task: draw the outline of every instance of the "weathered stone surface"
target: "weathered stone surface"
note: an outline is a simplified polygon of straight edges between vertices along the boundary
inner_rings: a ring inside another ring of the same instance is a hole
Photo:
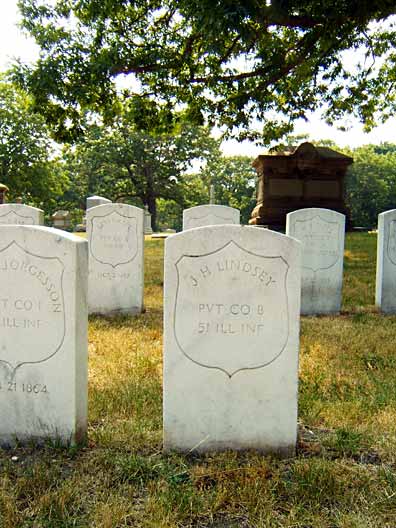
[[[345,229],[345,216],[335,211],[318,208],[307,208],[292,212],[287,215],[286,234],[302,241],[302,280],[301,313],[306,315],[338,313],[341,309],[343,272],[343,264]]]
[[[396,209],[381,213],[378,218],[377,264],[376,281],[376,304],[384,313],[396,313]]]
[[[51,228],[32,226],[4,226],[0,227],[0,391],[0,444],[11,445],[17,440],[21,442],[53,440],[65,444],[85,441],[87,422],[87,273],[88,258],[87,242],[81,238]]]
[[[125,313],[136,314],[141,313],[143,306],[144,268],[144,211],[140,208],[123,204],[113,203],[90,208],[87,212],[87,236],[89,243],[89,288],[88,301],[90,313],[110,314]]]
[[[297,378],[299,335],[300,286],[300,244],[295,240],[275,232],[244,226],[221,225],[188,230],[168,238],[165,244],[164,338],[164,446],[165,450],[198,451],[233,449],[255,449],[265,452],[294,453],[297,428]]]
[[[86,200],[86,208],[87,210],[93,207],[94,207],[101,205],[105,205],[113,202],[111,200],[104,197],[98,196],[94,196],[88,197]]]
[[[9,203],[0,205],[0,225],[44,225],[44,212],[40,209],[22,204],[12,203]]]
[[[240,210],[231,207],[220,205],[202,205],[183,210],[183,230],[210,225],[229,224],[240,224]]]

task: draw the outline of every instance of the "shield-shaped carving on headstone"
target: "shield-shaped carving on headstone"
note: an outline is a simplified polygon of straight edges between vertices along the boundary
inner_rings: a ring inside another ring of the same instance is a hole
[[[231,377],[239,371],[264,367],[278,358],[287,344],[289,335],[289,311],[286,282],[289,266],[281,256],[264,256],[247,251],[231,240],[224,246],[208,254],[181,257],[176,264],[177,276],[177,286],[174,319],[174,335],[181,352],[190,360],[203,367],[217,369]]]
[[[319,270],[329,269],[336,264],[340,257],[340,251],[339,247],[340,241],[340,226],[338,222],[327,221],[317,215],[313,217],[305,220],[296,220],[291,235],[301,241],[303,245],[303,259],[302,266],[315,272]],[[321,263],[316,266],[315,262]]]
[[[90,250],[93,257],[99,262],[103,264],[108,264],[114,268],[132,261],[136,257],[138,249],[137,230],[137,223],[136,218],[125,216],[117,212],[112,212],[107,215],[101,216],[94,216],[91,221],[92,225],[90,239]]]
[[[396,220],[392,220],[389,224],[389,230],[387,248],[388,257],[393,264],[396,265]]]
[[[0,278],[1,288],[0,311],[0,363],[5,364],[13,371],[25,364],[40,363],[46,361],[57,353],[61,347],[65,337],[66,327],[64,303],[63,280],[64,266],[59,258],[37,255],[30,252],[14,241],[0,250]]]
[[[5,224],[28,225],[32,225],[35,223],[33,218],[31,216],[23,215],[15,211],[11,210],[5,214],[0,216],[0,224]]]

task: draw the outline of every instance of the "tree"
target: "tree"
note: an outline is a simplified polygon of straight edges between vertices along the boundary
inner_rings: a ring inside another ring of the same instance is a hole
[[[87,108],[102,112],[106,120],[116,112],[116,87],[113,80],[126,75],[132,75],[131,89],[124,91],[146,112],[160,104],[169,110],[184,103],[194,122],[224,125],[229,134],[262,139],[266,142],[290,132],[296,119],[303,118],[307,112],[323,105],[325,118],[330,122],[346,114],[356,115],[370,128],[374,126],[379,112],[384,120],[395,112],[394,80],[396,72],[396,32],[389,17],[396,12],[395,0],[281,0],[236,2],[231,0],[108,0],[101,2],[97,0],[19,0],[23,26],[36,40],[41,49],[40,59],[34,67],[19,66],[15,74],[19,82],[33,94],[36,105],[52,124],[59,138],[73,137],[82,131],[81,115]],[[352,69],[345,59],[345,51],[362,49],[362,60]],[[261,137],[251,127],[253,116],[264,121]]]
[[[256,204],[256,173],[252,166],[252,159],[245,156],[223,156],[218,152],[214,152],[209,161],[199,173],[186,174],[183,180],[183,204],[167,200],[159,200],[159,222],[164,227],[170,227],[180,230],[182,226],[182,214],[183,208],[209,203],[210,193],[210,187],[213,183],[215,190],[215,203],[235,207],[241,211],[241,224],[247,224],[253,209]]]
[[[30,101],[27,95],[8,82],[4,78],[0,78],[0,182],[6,184],[10,190],[8,196],[9,200],[13,200],[17,197],[22,197],[24,203],[40,207],[48,211],[55,206],[57,197],[62,194],[68,183],[62,171],[61,166],[54,157],[54,150],[46,126],[42,117],[31,112],[30,107]]]
[[[241,224],[247,224],[250,218],[251,213],[256,204],[256,172],[252,166],[253,159],[246,156],[222,156],[214,159],[205,167],[200,176],[206,184],[207,188],[213,183],[215,190],[215,199],[216,203],[233,207],[239,209],[241,213]]]
[[[378,214],[389,209],[395,208],[396,200],[396,145],[388,144],[382,148],[386,149],[385,153],[377,152],[378,145],[367,145],[348,152],[354,159],[354,163],[349,167],[346,182],[346,200],[351,212],[352,221],[354,225],[369,226],[376,226]]]
[[[115,201],[130,201],[140,206],[147,205],[152,217],[152,227],[156,231],[157,217],[157,200],[161,198],[174,201],[184,206],[185,200],[183,177],[193,161],[209,159],[218,148],[218,142],[211,138],[208,130],[201,127],[195,127],[182,122],[175,125],[172,133],[147,132],[138,130],[131,122],[126,111],[116,122],[114,126],[92,125],[84,138],[76,146],[69,148],[66,154],[70,180],[74,182],[73,191],[81,202],[84,196],[95,193],[103,194]]]

